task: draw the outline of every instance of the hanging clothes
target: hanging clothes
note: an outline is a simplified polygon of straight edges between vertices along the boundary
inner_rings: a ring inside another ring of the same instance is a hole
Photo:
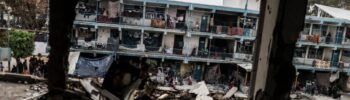
[[[173,34],[167,34],[166,36],[165,34],[163,41],[164,39],[164,45],[163,43],[165,50],[165,52],[169,54],[172,54],[173,52],[174,43],[174,39],[175,35]]]
[[[194,36],[190,37],[184,37],[184,43],[183,52],[182,50],[183,55],[187,55],[188,56],[192,54],[192,52],[196,49],[194,48],[198,48],[199,44],[199,37],[197,36]]]

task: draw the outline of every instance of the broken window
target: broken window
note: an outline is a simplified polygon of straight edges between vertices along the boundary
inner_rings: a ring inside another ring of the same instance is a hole
[[[137,45],[139,45],[141,40],[141,31],[133,30],[123,30],[122,33],[121,46],[128,48],[138,48]]]
[[[308,56],[308,58],[313,59],[322,59],[323,49],[324,48],[317,48],[310,46]]]
[[[147,26],[151,26],[157,28],[165,28],[165,8],[163,7],[155,7],[151,6],[153,7],[146,7],[145,20],[145,21],[144,25]]]
[[[210,43],[211,41],[209,48],[210,46],[210,57],[216,59],[221,59],[232,58],[233,56],[233,48],[234,42],[232,40],[218,39],[211,39]]]
[[[74,35],[73,37],[75,38],[71,38],[74,40],[72,40],[75,45],[74,47],[77,48],[81,48],[92,49],[96,47],[96,41],[97,37],[96,30],[94,27],[90,26],[85,26],[81,25],[83,26],[77,26],[73,31]]]
[[[208,38],[204,37],[200,37],[199,39],[198,54],[196,54],[200,57],[208,57],[209,53],[208,47],[207,46],[208,42]]]
[[[221,13],[215,13],[214,16],[214,24],[212,28],[212,32],[219,34],[223,34],[236,35],[243,35],[244,30],[242,29],[244,28],[239,27],[238,22],[238,17],[239,16],[230,14],[223,12]]]
[[[96,21],[99,22],[104,23],[108,23],[112,22],[115,23],[119,23],[120,21],[121,12],[120,9],[120,4],[119,0],[105,0],[98,2],[98,6],[97,17]]]
[[[305,58],[306,56],[306,47],[304,46],[300,47],[296,47],[295,50],[294,57],[298,57]]]
[[[88,21],[95,21],[96,17],[96,10],[97,12],[96,8],[97,2],[96,0],[80,0],[76,6],[76,12],[77,14],[75,19],[77,20]]]
[[[160,49],[163,37],[163,34],[159,32],[145,32],[144,35],[144,40],[143,40],[145,47],[147,51],[161,51]]]
[[[253,47],[254,43],[255,42],[246,40],[242,42],[240,41],[237,42],[237,51],[235,52],[239,53],[252,54],[253,52]]]
[[[140,5],[142,4],[131,4],[133,3],[128,4],[124,3],[124,10],[122,14],[123,18],[122,16],[122,22],[123,24],[132,25],[142,25],[142,19],[141,21],[143,14],[142,15],[143,10],[143,6]]]
[[[182,54],[182,50],[184,46],[184,38],[183,40],[184,36],[182,35],[175,35],[175,37],[174,42],[175,40],[174,44],[174,48],[173,52],[176,54],[180,54],[181,55]]]

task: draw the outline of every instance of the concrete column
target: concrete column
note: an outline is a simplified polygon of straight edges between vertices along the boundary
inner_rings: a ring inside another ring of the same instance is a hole
[[[142,20],[142,25],[144,25],[145,21],[146,7],[146,1],[144,0],[143,3],[143,7]]]
[[[342,40],[342,44],[344,44],[346,41],[345,42],[346,38],[346,34],[347,28],[345,25],[344,28]]]
[[[323,49],[322,58],[321,60],[324,60],[325,54],[325,49]]]
[[[237,47],[237,40],[234,41],[234,46],[233,50],[235,51],[232,52],[236,53]]]
[[[140,44],[143,45],[145,44],[143,43],[144,37],[144,29],[142,29],[141,32],[141,37]]]
[[[313,24],[310,24],[309,33],[309,35],[312,35]]]
[[[343,49],[340,49],[339,51],[339,55],[338,62],[341,61]]]
[[[168,16],[167,16],[169,12],[169,4],[167,4],[165,10],[164,14],[165,20],[165,29],[166,29],[168,25],[167,26],[168,22],[167,24]]]
[[[119,26],[118,30],[119,32],[119,39],[122,40],[122,30]]]
[[[308,59],[308,55],[310,46],[307,46],[306,49],[306,54],[305,52],[306,56],[305,54],[305,59]]]

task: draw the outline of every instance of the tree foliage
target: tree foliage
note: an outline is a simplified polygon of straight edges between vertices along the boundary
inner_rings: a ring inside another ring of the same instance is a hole
[[[0,47],[7,47],[8,45],[8,38],[6,30],[4,30],[0,29]]]
[[[17,30],[10,30],[9,33],[10,34],[9,39],[9,46],[13,52],[13,56],[16,58],[21,58],[26,57],[31,55],[34,50],[35,46],[34,45],[34,40],[35,34],[30,32],[23,31]]]
[[[45,25],[47,13],[48,11],[48,0],[0,0],[0,2],[2,2],[5,4],[0,5],[0,9],[2,9],[7,12],[6,13],[11,15],[15,17],[16,22],[10,23],[12,24],[14,23],[21,26],[21,28],[28,29],[40,29]]]

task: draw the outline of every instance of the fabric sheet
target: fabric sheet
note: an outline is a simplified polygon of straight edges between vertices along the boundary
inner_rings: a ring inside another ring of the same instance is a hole
[[[79,77],[104,77],[104,76],[107,72],[110,66],[113,61],[113,58],[111,54],[110,56],[106,56],[101,58],[96,58],[92,59],[90,58],[80,57],[76,65],[76,70],[75,68],[74,75],[75,75]]]
[[[73,75],[76,68],[76,65],[80,55],[80,52],[70,52],[69,55],[68,59],[69,63],[68,72],[69,75]]]
[[[39,53],[43,55],[48,55],[48,53],[46,49],[48,44],[46,43],[48,42],[35,42],[35,48],[32,54],[34,55],[38,55]]]
[[[173,34],[168,34],[164,36],[164,47],[166,51],[166,53],[168,53],[172,54],[173,53],[172,49],[173,51],[174,43],[174,39],[175,35]]]
[[[184,45],[182,53],[185,55],[191,55],[192,53],[195,49],[196,48],[198,48],[199,44],[199,37],[197,36],[193,36],[191,37],[184,37]]]
[[[110,36],[110,29],[106,28],[100,28],[99,27],[98,32],[97,36],[98,34],[97,43],[107,44],[108,39]]]

